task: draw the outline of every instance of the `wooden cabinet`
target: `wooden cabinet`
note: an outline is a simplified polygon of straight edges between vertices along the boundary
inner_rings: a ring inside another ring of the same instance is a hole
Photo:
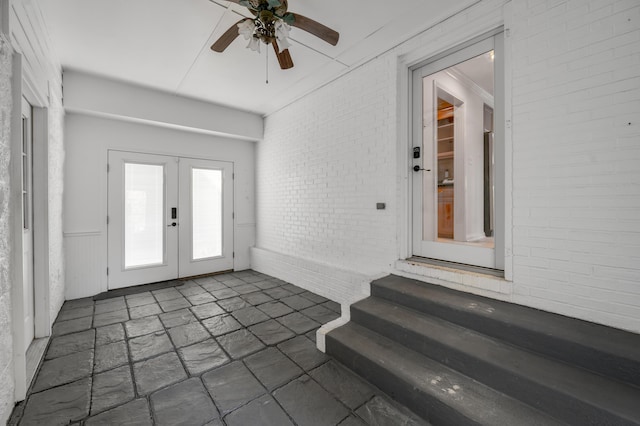
[[[438,186],[438,238],[448,238],[453,239],[454,235],[454,185]]]

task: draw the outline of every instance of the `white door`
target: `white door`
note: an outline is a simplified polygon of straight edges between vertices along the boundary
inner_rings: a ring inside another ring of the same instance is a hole
[[[34,338],[34,316],[35,312],[33,258],[33,214],[32,210],[33,200],[32,191],[33,187],[32,176],[32,166],[33,162],[32,157],[33,148],[32,127],[32,107],[24,97],[22,103],[22,196],[23,230],[22,234],[23,250],[22,262],[23,266],[24,308],[25,352]]]
[[[413,181],[413,254],[417,256],[503,270],[503,230],[499,213],[503,205],[504,162],[501,156],[504,138],[499,126],[494,126],[494,117],[501,117],[503,104],[500,98],[500,83],[494,70],[499,69],[502,58],[502,33],[461,48],[446,56],[438,58],[413,71]]]
[[[233,269],[233,198],[232,163],[190,159],[150,154],[109,151],[108,228],[108,288],[113,289]]]

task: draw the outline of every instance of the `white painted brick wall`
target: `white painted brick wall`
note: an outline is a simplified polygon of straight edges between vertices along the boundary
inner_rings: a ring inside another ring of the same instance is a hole
[[[11,272],[10,268],[11,246],[9,213],[10,185],[9,167],[11,138],[10,134],[12,99],[12,92],[11,79],[12,69],[11,50],[4,36],[0,33],[0,385],[0,424],[6,422],[12,411],[14,402],[13,355],[13,347],[11,313]]]
[[[390,270],[396,250],[395,103],[395,68],[390,61],[381,60],[370,63],[266,119],[265,140],[258,143],[257,200],[257,246],[266,249],[369,274]],[[376,202],[386,202],[386,210],[376,210]]]
[[[637,0],[555,1],[512,0],[510,21],[511,69],[513,201],[513,283],[500,291],[514,302],[617,327],[640,332],[640,65],[640,5]],[[267,118],[264,142],[258,143],[257,182],[258,247],[371,275],[392,271],[398,256],[398,231],[401,219],[396,205],[404,188],[396,157],[399,103],[404,99],[398,92],[397,57],[417,51],[437,53],[503,23],[502,10],[505,1],[483,1]],[[387,211],[375,211],[376,201],[387,202]]]
[[[640,36],[640,3],[636,1],[600,1],[513,1],[513,103],[514,273],[514,301],[529,305],[640,332],[640,166]]]

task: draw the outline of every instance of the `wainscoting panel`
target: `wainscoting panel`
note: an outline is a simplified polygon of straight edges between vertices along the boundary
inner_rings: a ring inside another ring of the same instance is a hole
[[[101,232],[86,232],[84,233],[65,233],[66,269],[66,300],[69,300],[92,296],[106,290],[107,286],[106,275],[106,269],[107,257],[105,240]]]

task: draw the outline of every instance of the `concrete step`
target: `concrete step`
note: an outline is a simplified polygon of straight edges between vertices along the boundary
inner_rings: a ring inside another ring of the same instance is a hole
[[[520,400],[554,417],[575,425],[640,425],[640,389],[600,375],[503,342],[463,327],[377,297],[371,297],[351,306],[351,320],[394,341],[400,350],[403,345],[480,382]]]
[[[640,335],[509,303],[457,291],[401,277],[391,275],[375,281],[371,285],[371,294],[448,321],[527,349],[598,373],[640,387]]]
[[[472,425],[511,426],[548,426],[564,424],[533,408],[472,379],[434,360],[398,344],[398,343],[351,321],[347,324],[328,333],[326,337],[327,352],[356,372],[385,391],[393,398],[402,403],[434,425],[450,425],[459,426]]]

